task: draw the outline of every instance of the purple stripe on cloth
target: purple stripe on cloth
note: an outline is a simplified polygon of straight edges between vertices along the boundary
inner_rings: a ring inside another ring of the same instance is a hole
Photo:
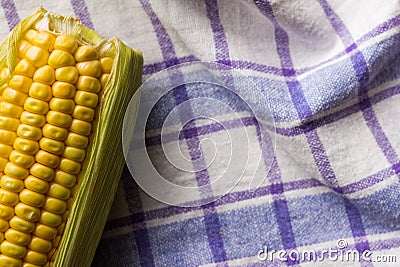
[[[125,166],[123,170],[122,176],[121,180],[126,193],[127,206],[130,213],[134,213],[137,215],[134,217],[128,217],[123,223],[122,221],[112,226],[114,228],[116,228],[131,225],[139,225],[139,227],[135,227],[133,232],[136,243],[139,256],[140,260],[142,266],[150,267],[155,266],[153,255],[151,250],[151,246],[148,229],[147,230],[145,219],[146,221],[145,214],[143,211],[143,207],[142,202],[139,196],[139,187],[135,183],[130,175],[128,168]],[[141,212],[134,212],[138,210]]]
[[[280,236],[282,243],[284,249],[292,249],[296,247],[295,238],[291,222],[290,214],[287,202],[285,198],[284,192],[284,188],[281,177],[280,172],[279,166],[276,158],[274,158],[271,167],[271,169],[268,173],[268,179],[271,184],[269,187],[272,196],[273,202],[273,206],[276,220],[278,225]],[[261,136],[261,132],[258,124],[256,124],[256,131],[260,147],[263,157],[263,161],[266,169],[270,168],[268,165],[269,159],[268,157],[270,153],[267,152],[268,147],[272,147],[272,144],[264,141]],[[285,264],[290,266],[294,265],[298,262],[290,259]]]
[[[88,8],[84,0],[71,0],[71,2],[74,12],[84,25],[91,29],[94,29],[94,26],[89,13]]]
[[[355,113],[360,111],[363,105],[354,104],[352,105],[320,118],[306,123],[300,126],[296,126],[288,128],[276,128],[276,133],[281,135],[293,137],[332,123],[336,122]],[[369,98],[371,104],[376,104],[400,93],[400,86],[394,86],[377,93]],[[237,128],[243,125],[246,126],[253,126],[257,123],[254,117],[242,117],[244,118],[224,121],[224,125],[229,129]],[[224,129],[220,123],[212,123],[206,125],[197,127],[197,134],[201,136],[224,130]],[[146,146],[153,146],[160,145],[161,141],[161,135],[146,137]],[[175,140],[175,136],[179,134],[175,132],[176,133],[169,133],[164,136],[164,141],[167,143]],[[185,127],[181,132],[188,132],[188,137],[190,138],[189,132],[193,130]],[[182,134],[178,136],[180,140],[185,139]]]
[[[334,172],[316,130],[311,130],[305,134],[318,169],[322,176],[329,186],[336,188],[339,186]],[[282,67],[287,68],[293,68],[293,64],[290,56],[288,35],[280,26],[273,15],[272,8],[268,2],[254,0],[261,12],[273,22],[275,26],[275,36],[276,44]],[[303,93],[300,83],[297,81],[287,81],[287,85],[295,107],[301,120],[305,120],[311,117],[312,113]],[[350,206],[346,206],[346,210],[350,224],[352,230],[360,228],[360,231],[365,231],[362,223],[357,223],[361,220],[360,216],[350,216]],[[351,215],[355,215],[354,211]]]
[[[320,187],[324,186],[321,182],[312,178],[278,184],[272,184],[258,188],[253,192],[246,190],[245,191],[231,192],[216,200],[215,202],[215,207],[238,202],[244,201],[255,198],[259,198],[279,192],[283,193],[298,190]],[[373,183],[376,184],[394,175],[396,173],[392,170],[399,167],[400,161],[394,166],[389,167],[374,174],[360,180],[358,182],[346,185],[335,191],[339,191],[339,190],[345,194],[353,193],[368,187]],[[164,218],[201,209],[199,207],[185,208],[171,206],[161,208],[144,212],[146,220],[152,220]],[[145,226],[143,223],[143,217],[142,213],[134,212],[132,215],[112,220],[107,223],[106,230],[110,230],[133,224],[140,228]],[[269,175],[273,175],[276,176],[270,179],[274,180],[278,180],[277,174],[271,171]],[[134,190],[126,190],[128,193]],[[397,173],[400,172],[398,169]],[[140,200],[136,202],[139,203]]]
[[[365,120],[378,145],[381,149],[389,163],[393,164],[399,161],[398,156],[380,125],[373,109],[371,101],[369,101],[367,88],[369,76],[368,65],[362,53],[358,49],[358,48],[355,44],[354,47],[358,52],[350,57],[357,75],[359,81],[360,87],[359,91],[360,105]],[[325,0],[318,0],[325,13],[328,17],[332,26],[340,37],[344,46],[348,46],[355,43],[349,31],[342,21]]]
[[[175,50],[172,41],[167,32],[165,28],[155,13],[149,1],[150,0],[140,0],[140,3],[148,16],[153,26],[161,51],[164,61],[164,67],[169,67],[178,64]]]
[[[272,191],[273,204],[275,215],[278,225],[282,243],[285,248],[292,248],[296,247],[294,235],[291,223],[289,211],[286,200],[283,193],[283,185],[281,191]],[[210,21],[212,31],[214,35],[214,39],[216,54],[215,55],[217,62],[221,62],[221,60],[226,60],[230,58],[229,54],[229,50],[222,23],[221,24],[218,8],[217,0],[205,0],[206,5],[207,15]],[[272,147],[272,144],[265,142],[271,140],[268,138],[263,138],[258,124],[257,123],[256,128],[259,144],[262,152],[263,160],[266,169],[270,168],[269,163],[273,160],[273,164],[270,171],[278,175],[274,176],[268,176],[273,184],[277,183],[281,184],[281,180],[279,167],[277,161],[269,158],[268,157],[272,154],[267,149]],[[296,262],[289,260],[286,265],[294,265]],[[233,76],[228,78],[233,80]],[[228,62],[223,61],[224,65]]]
[[[10,31],[20,22],[20,18],[18,14],[13,0],[1,0],[1,5],[3,9],[8,25]]]
[[[395,154],[394,150],[391,146],[376,117],[372,109],[371,103],[368,99],[367,87],[369,76],[368,65],[362,53],[358,49],[357,45],[353,45],[357,52],[350,57],[351,60],[360,84],[359,95],[360,100],[366,99],[363,106],[360,105],[365,121],[373,134],[378,145],[383,150],[386,157],[393,165],[393,161],[397,161],[397,155],[393,158],[392,152]],[[364,237],[363,242],[355,244],[357,249],[361,254],[365,250],[370,248],[363,223],[360,215],[356,207],[348,200],[344,199],[346,207],[346,212],[349,219],[350,227],[355,238]],[[350,32],[336,13],[325,0],[318,0],[324,12],[328,18],[332,26],[340,38],[345,46],[350,47],[354,42]],[[373,266],[371,262],[361,261],[362,266]],[[388,149],[391,154],[385,153],[384,149]]]
[[[303,68],[295,69],[289,69],[272,66],[265,65],[253,62],[238,60],[220,59],[218,62],[235,68],[251,70],[276,75],[283,76],[283,72],[288,77],[303,74],[307,72],[315,69],[341,57],[347,54],[346,51],[348,51],[350,47],[354,47],[355,43],[351,43],[349,47],[328,59],[317,64],[313,66]],[[400,25],[400,14],[380,24],[357,40],[356,43],[361,44],[375,37],[396,27]],[[144,66],[143,74],[148,75],[153,74],[165,68],[165,66],[170,66],[174,63],[177,64],[194,61],[198,61],[199,59],[192,55],[184,57],[175,59],[169,59],[164,61],[148,64]]]
[[[325,150],[316,130],[305,131],[305,135],[310,147],[313,157],[318,169],[324,180],[330,188],[339,188],[338,182],[335,174],[332,168]]]
[[[244,201],[255,198],[271,195],[273,190],[274,185],[267,185],[259,188],[252,192],[248,191],[249,190],[228,193],[214,202],[216,207],[228,204]],[[201,209],[200,207],[185,208],[173,206],[167,206],[162,208],[152,210],[144,211],[146,221],[147,220],[153,220],[171,217],[175,215],[182,214]],[[142,213],[135,212],[128,216],[115,219],[108,221],[105,230],[111,230],[116,228],[120,228],[126,226],[131,225],[133,220],[136,227],[145,227],[142,220],[137,219],[137,217],[143,218]],[[315,179],[305,179],[291,182],[283,183],[283,192],[288,192],[296,190],[307,189],[311,188],[322,187],[322,183]]]
[[[227,61],[230,57],[228,45],[222,23],[221,24],[218,8],[217,0],[205,0],[206,10],[207,16],[210,22],[212,31],[214,35],[215,50],[217,62],[225,64],[229,66],[231,65]]]
[[[143,74],[146,75],[152,74],[160,71],[166,68],[175,64],[179,64],[196,61],[199,61],[199,59],[192,55],[188,55],[190,56],[184,56],[186,57],[168,59],[163,61],[145,65],[143,68]]]
[[[227,258],[222,238],[219,233],[221,232],[221,227],[218,214],[214,206],[214,202],[204,207],[203,206],[206,232],[210,249],[213,257],[214,262],[221,262],[226,261]],[[167,67],[178,64],[175,50],[172,42],[165,28],[153,10],[148,0],[140,0],[141,4],[151,21],[160,46],[162,55]],[[200,142],[198,138],[191,138],[186,141],[189,150],[189,154],[196,170],[202,170],[198,167],[206,166],[205,160],[201,151]],[[208,190],[208,193],[212,192],[210,184],[210,178],[206,169],[195,173],[197,183],[199,187],[202,186]],[[173,89],[173,93],[175,100],[177,106],[183,102],[187,101],[189,98],[186,88],[184,86]],[[185,110],[189,113],[184,115],[192,118],[193,111],[189,110]],[[184,122],[183,114],[179,114],[181,121]],[[184,80],[183,76],[179,78],[183,81]],[[194,127],[194,131],[197,132],[196,127]],[[194,122],[191,123],[195,126]]]
[[[264,15],[271,20],[275,27],[275,39],[277,51],[281,64],[283,71],[283,76],[287,77],[296,76],[296,73],[293,68],[293,63],[290,55],[288,34],[284,30],[279,24],[273,14],[272,8],[268,1],[254,0],[255,3],[263,15]],[[298,113],[300,120],[306,120],[312,116],[312,112],[307,102],[300,84],[298,81],[288,81],[287,79],[286,83],[293,103]]]

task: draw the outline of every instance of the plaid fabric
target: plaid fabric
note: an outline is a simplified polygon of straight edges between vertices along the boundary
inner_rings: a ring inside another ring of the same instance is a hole
[[[260,175],[268,175],[262,186],[252,192],[240,185],[214,202],[197,208],[181,208],[159,203],[140,190],[126,168],[92,266],[367,266],[396,266],[396,263],[381,263],[376,256],[394,255],[400,263],[400,183],[400,136],[397,125],[400,112],[398,105],[400,90],[400,9],[397,0],[348,1],[330,0],[303,1],[299,0],[243,1],[235,0],[175,1],[106,1],[72,0],[68,1],[41,1],[44,7],[55,12],[77,16],[87,25],[106,37],[118,36],[132,47],[142,50],[145,58],[144,78],[173,65],[197,60],[218,62],[239,69],[256,83],[265,97],[275,119],[277,148],[271,170],[266,163]],[[250,134],[248,138],[250,149],[255,160],[261,154],[266,162],[268,146],[261,141],[258,125],[246,106],[228,92],[207,87],[178,87],[157,105],[148,121],[146,139],[149,154],[156,168],[175,181],[209,185],[226,167],[224,152],[210,168],[192,173],[174,171],[161,153],[160,136],[163,120],[174,107],[189,99],[206,96],[229,103],[241,117],[236,120],[233,114],[215,107],[218,120],[229,126],[229,133],[234,133],[242,122]],[[220,124],[207,120],[197,120],[181,127],[183,132],[179,139],[166,145],[178,145],[189,159],[205,165],[212,156],[207,146],[198,147],[203,137],[215,140],[222,152],[226,150],[226,132]],[[374,262],[363,259],[351,262],[282,260],[260,261],[256,255],[263,248],[287,251],[313,249],[323,256],[322,249],[336,247],[341,238],[348,243],[347,249],[372,252]],[[2,0],[0,37],[4,37],[21,19],[37,9],[37,1]],[[243,179],[250,179],[255,166],[250,162]]]

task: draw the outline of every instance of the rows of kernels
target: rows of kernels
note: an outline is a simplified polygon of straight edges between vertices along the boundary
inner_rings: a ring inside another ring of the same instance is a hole
[[[99,58],[96,50],[90,46],[78,46],[75,37],[66,35],[55,37],[49,33],[30,30],[26,33],[25,40],[19,42],[17,50],[19,61],[11,78],[3,90],[2,96],[4,100],[0,102],[0,172],[4,174],[0,181],[0,266],[7,263],[11,266],[47,266],[50,259],[54,260],[55,250],[61,238],[69,212],[73,202],[72,196],[77,177],[81,169],[81,164],[85,157],[96,107],[99,101],[98,93],[107,83],[114,60],[109,57]],[[7,70],[1,70],[0,75],[7,75]]]

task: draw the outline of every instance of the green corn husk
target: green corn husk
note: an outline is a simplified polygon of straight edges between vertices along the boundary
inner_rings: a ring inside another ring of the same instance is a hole
[[[70,266],[84,267],[90,265],[101,237],[103,229],[115,195],[124,164],[121,140],[122,127],[125,110],[131,98],[141,83],[143,61],[142,54],[138,51],[133,50],[116,38],[105,40],[92,30],[82,25],[78,19],[57,15],[40,8],[34,14],[20,22],[0,45],[0,69],[7,66],[12,74],[17,60],[16,45],[28,28],[34,27],[38,29],[59,33],[73,34],[80,38],[80,41],[96,47],[100,55],[114,55],[114,62],[108,83],[100,95],[99,105],[97,109],[94,130],[91,136],[86,158],[82,166],[77,185],[74,190],[74,204],[70,210],[65,230],[55,255],[53,266],[65,267]],[[0,87],[7,82],[8,78],[0,81]]]

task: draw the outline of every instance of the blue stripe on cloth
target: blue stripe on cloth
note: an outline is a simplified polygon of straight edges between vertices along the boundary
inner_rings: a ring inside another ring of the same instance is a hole
[[[71,2],[75,15],[81,20],[82,24],[83,24],[89,28],[94,29],[94,26],[89,13],[88,8],[84,0],[71,0]]]
[[[221,230],[219,222],[219,217],[213,202],[203,207],[204,216],[204,220],[209,246],[214,262],[222,262],[226,260],[226,256],[223,241],[219,234]],[[159,43],[164,60],[177,59],[175,50],[172,42],[165,28],[160,21],[147,0],[140,0],[141,4],[151,21]],[[206,166],[205,160],[201,151],[200,141],[197,137],[186,140],[186,141],[193,164],[200,166],[193,166],[198,170],[195,174],[198,186],[205,186],[211,193],[210,178],[207,170],[203,170],[202,166]],[[185,85],[172,89],[175,101],[175,106],[177,106],[183,102],[187,101],[189,98]],[[192,118],[193,112],[190,110],[185,110],[189,113],[184,115]],[[194,126],[194,132],[197,132],[194,122],[189,122],[189,124]],[[171,61],[171,66],[176,64],[176,61]],[[180,121],[185,122],[182,117]],[[183,82],[183,75],[181,79]],[[183,114],[178,114],[182,116]]]
[[[1,0],[1,5],[3,9],[8,25],[10,32],[20,21],[20,19],[18,14],[13,0]]]

